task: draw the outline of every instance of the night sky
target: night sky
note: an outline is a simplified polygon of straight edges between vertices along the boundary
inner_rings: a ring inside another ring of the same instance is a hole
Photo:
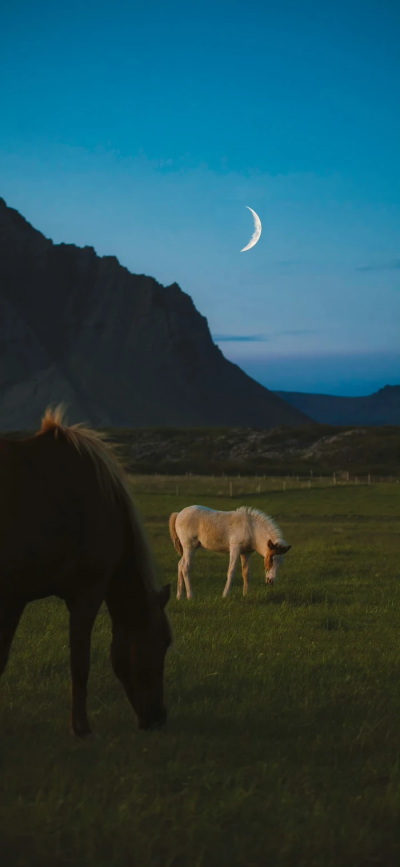
[[[400,260],[400,111],[400,5],[393,2],[255,2],[171,3],[159,2],[6,2],[0,15],[0,195],[53,241],[92,245],[100,255],[113,254],[134,273],[147,273],[166,285],[175,281],[191,296],[225,355],[270,388],[343,394],[367,394],[384,385],[400,383],[399,316]],[[239,252],[250,240],[254,225],[247,204],[259,214],[264,228],[259,243],[247,253]]]

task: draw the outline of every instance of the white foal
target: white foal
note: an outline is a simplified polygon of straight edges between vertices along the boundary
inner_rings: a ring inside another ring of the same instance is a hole
[[[286,544],[279,529],[272,519],[257,509],[243,506],[234,511],[224,512],[196,505],[185,508],[180,513],[172,513],[169,520],[169,530],[175,549],[181,558],[178,565],[177,599],[183,596],[183,584],[185,584],[187,599],[193,598],[190,580],[190,568],[194,553],[200,547],[210,550],[231,554],[226,584],[223,593],[223,597],[228,596],[239,559],[241,560],[243,583],[243,596],[247,593],[250,576],[252,552],[256,551],[263,556],[264,562],[266,584],[274,584],[284,556],[292,546]]]

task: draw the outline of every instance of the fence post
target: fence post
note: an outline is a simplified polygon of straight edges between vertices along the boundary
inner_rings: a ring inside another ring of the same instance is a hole
[[[333,473],[333,484],[336,485],[336,475],[337,474]]]
[[[311,481],[309,478],[308,483],[308,488],[311,488]]]

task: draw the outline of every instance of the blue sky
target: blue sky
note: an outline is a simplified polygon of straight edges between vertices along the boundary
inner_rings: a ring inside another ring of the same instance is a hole
[[[225,355],[269,387],[346,394],[366,394],[382,385],[400,383],[399,314],[400,264],[400,66],[398,57],[400,6],[393,2],[311,2],[215,3],[106,2],[32,3],[3,0],[0,24],[0,84],[2,103],[0,142],[0,194],[52,240],[93,245],[99,254],[114,254],[133,272],[150,274],[165,285],[175,281],[192,296]],[[261,240],[251,251],[240,253],[252,234],[252,219],[247,204],[259,213],[263,226]]]

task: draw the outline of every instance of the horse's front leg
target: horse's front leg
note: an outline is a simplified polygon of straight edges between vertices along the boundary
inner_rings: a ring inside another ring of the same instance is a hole
[[[70,614],[70,663],[72,684],[71,707],[71,732],[81,737],[91,734],[91,730],[87,714],[87,685],[90,667],[90,650],[92,629],[103,598],[97,595],[89,597],[71,597],[65,600]]]
[[[227,581],[223,593],[224,599],[228,594],[230,590],[236,569],[238,563],[240,552],[239,548],[231,548],[230,553],[230,561],[228,570]]]
[[[241,554],[240,556],[241,562],[243,582],[243,595],[245,596],[248,591],[248,586],[250,581],[251,575],[251,554]]]

